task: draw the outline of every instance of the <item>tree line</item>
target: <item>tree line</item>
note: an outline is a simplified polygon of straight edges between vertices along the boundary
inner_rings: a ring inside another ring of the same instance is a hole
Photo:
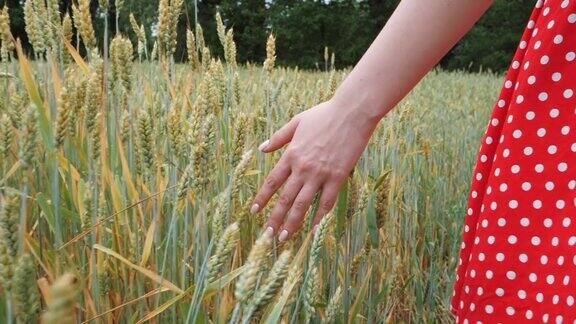
[[[214,54],[222,56],[222,50],[216,32],[214,14],[219,11],[227,27],[233,27],[239,62],[262,62],[265,56],[265,44],[268,33],[274,33],[276,37],[278,65],[297,66],[308,69],[323,68],[325,48],[336,55],[336,67],[346,67],[355,64],[379,32],[398,4],[399,0],[193,0],[186,0],[179,20],[178,43],[175,57],[177,61],[186,61],[186,29],[193,27],[196,21],[203,27],[206,43]],[[494,4],[469,33],[439,62],[443,68],[453,69],[505,71],[513,54],[534,4],[534,0],[496,0]],[[145,26],[150,48],[153,43],[157,21],[158,0],[124,0],[118,24],[119,31],[136,41],[128,17],[131,12]],[[11,18],[11,29],[14,36],[21,39],[26,50],[31,51],[26,35],[23,15],[22,0],[1,0],[0,5],[8,5]],[[91,9],[97,35],[103,35],[103,16],[99,10],[98,0],[92,0]],[[115,1],[110,0],[109,26],[115,31]],[[59,0],[61,12],[71,11],[72,0]]]

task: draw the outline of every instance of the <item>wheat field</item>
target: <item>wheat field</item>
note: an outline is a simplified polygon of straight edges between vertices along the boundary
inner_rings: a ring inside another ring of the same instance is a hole
[[[315,235],[309,234],[310,219],[306,220],[303,230],[283,245],[261,234],[267,212],[254,216],[248,212],[253,196],[280,154],[262,155],[254,148],[295,114],[328,99],[349,70],[334,70],[334,56],[319,57],[326,69],[311,71],[277,67],[273,33],[267,40],[267,59],[261,64],[237,64],[233,31],[215,17],[225,57],[214,57],[204,44],[201,26],[193,26],[187,33],[188,62],[175,64],[173,57],[177,24],[183,0],[159,0],[159,37],[146,40],[146,28],[130,15],[132,28],[122,33],[105,29],[106,35],[94,35],[88,0],[79,0],[70,14],[59,15],[56,1],[25,0],[26,30],[35,52],[24,54],[20,41],[10,35],[8,9],[0,12],[0,252],[0,319],[6,323],[257,323],[298,323],[449,322],[452,318],[448,308],[458,255],[469,180],[481,136],[501,82],[499,76],[488,73],[473,74],[434,70],[383,120],[344,188],[332,213],[322,221]],[[100,1],[101,10],[106,13],[107,1]]]

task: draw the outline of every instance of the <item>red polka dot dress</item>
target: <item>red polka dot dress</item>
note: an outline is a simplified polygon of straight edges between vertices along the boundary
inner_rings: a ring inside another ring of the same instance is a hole
[[[576,95],[576,0],[539,0],[535,7],[509,69],[483,138],[473,176],[451,308],[458,323],[576,323]]]

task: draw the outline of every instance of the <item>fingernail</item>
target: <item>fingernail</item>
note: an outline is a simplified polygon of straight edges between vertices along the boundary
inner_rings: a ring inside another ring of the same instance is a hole
[[[270,226],[269,225],[266,229],[264,234],[268,237],[273,237],[274,231],[274,229]]]
[[[286,240],[288,237],[288,232],[287,230],[283,230],[280,234],[278,238],[279,241],[282,242],[286,241]]]
[[[253,214],[255,214],[259,211],[260,207],[258,204],[253,204],[250,209],[250,213]]]
[[[258,150],[262,152],[267,148],[270,142],[270,140],[267,140],[265,141],[258,146]]]

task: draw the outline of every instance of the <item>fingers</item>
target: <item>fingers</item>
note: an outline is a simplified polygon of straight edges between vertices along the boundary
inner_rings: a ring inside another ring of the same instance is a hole
[[[256,196],[250,210],[251,213],[254,214],[258,212],[264,208],[272,196],[284,183],[290,174],[291,172],[290,166],[286,163],[284,158],[281,158],[275,166],[270,172],[264,182]]]
[[[294,201],[287,217],[284,223],[283,228],[278,237],[278,240],[282,242],[288,239],[292,235],[298,231],[302,225],[302,222],[306,213],[309,209],[312,202],[315,194],[318,190],[319,186],[315,184],[305,184],[298,194]]]
[[[294,117],[286,124],[272,135],[269,140],[267,140],[261,144],[258,148],[261,152],[267,153],[272,152],[279,149],[285,145],[290,142],[298,125],[299,121],[298,117]]]
[[[316,225],[320,222],[323,217],[331,211],[337,199],[340,187],[337,183],[333,182],[329,182],[324,185],[322,189],[322,193],[320,198],[317,212],[312,223],[313,233],[316,229]]]
[[[268,221],[268,226],[273,228],[275,234],[280,226],[282,224],[286,214],[290,209],[295,199],[302,188],[304,182],[294,175],[289,178],[281,192],[277,202],[272,211]]]

